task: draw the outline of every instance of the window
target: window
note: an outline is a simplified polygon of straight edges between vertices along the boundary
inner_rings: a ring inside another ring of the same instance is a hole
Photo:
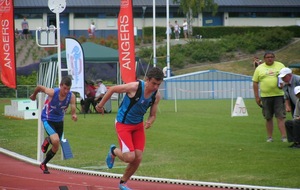
[[[16,19],[23,19],[24,17],[28,19],[39,19],[43,17],[43,14],[15,14],[14,17]]]
[[[74,18],[98,18],[98,13],[75,13],[74,16]]]
[[[281,12],[230,12],[229,15],[229,17],[248,17],[265,18],[282,18],[299,17],[300,15],[300,13]]]

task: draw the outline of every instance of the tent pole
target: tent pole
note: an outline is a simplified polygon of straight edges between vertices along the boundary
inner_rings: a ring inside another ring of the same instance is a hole
[[[58,63],[58,87],[61,80],[62,76],[61,69],[61,46],[60,31],[60,20],[59,13],[56,13],[56,23],[57,27],[56,25],[57,29],[57,46],[58,60],[57,65]]]

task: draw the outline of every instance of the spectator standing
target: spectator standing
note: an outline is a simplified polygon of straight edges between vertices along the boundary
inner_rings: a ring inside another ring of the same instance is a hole
[[[171,23],[169,21],[169,31],[167,27],[166,32],[167,38],[168,36],[170,40],[171,39],[172,33],[172,27],[173,27]]]
[[[285,127],[284,125],[286,114],[284,102],[284,94],[283,90],[278,87],[278,75],[281,69],[285,67],[281,62],[274,61],[276,55],[272,52],[266,52],[264,55],[264,60],[265,62],[260,65],[256,68],[252,79],[253,83],[253,87],[255,99],[257,104],[262,108],[263,115],[266,121],[265,126],[266,124],[267,136],[267,142],[273,142],[273,114],[277,118],[277,122],[281,135],[281,139],[283,142],[287,142],[286,135]]]
[[[90,26],[90,37],[95,37],[96,27],[94,22],[92,22]]]
[[[29,31],[29,26],[28,22],[25,17],[24,18],[21,24],[22,30],[22,34],[24,38],[24,39],[28,39]]]
[[[294,89],[296,86],[300,86],[300,76],[292,74],[292,70],[288,68],[282,68],[280,71],[279,76],[277,76],[283,80],[285,84],[283,87],[285,102],[285,107],[287,112],[291,112],[293,118],[294,115],[295,107],[297,99],[295,92],[294,94]]]
[[[189,38],[188,37],[188,24],[186,20],[184,20],[183,25],[183,30],[185,39]]]
[[[164,76],[166,79],[167,75],[167,66],[165,66],[162,71],[163,71]]]
[[[159,68],[155,67],[148,71],[146,77],[146,81],[141,81],[124,84],[111,87],[110,88],[96,107],[97,111],[103,114],[104,112],[103,108],[105,104],[111,97],[113,93],[126,93],[122,102],[118,110],[115,125],[119,142],[120,149],[112,144],[109,149],[106,161],[108,168],[113,168],[115,157],[117,157],[128,164],[123,175],[120,180],[119,189],[126,190],[131,190],[127,187],[126,183],[136,171],[141,163],[145,146],[145,130],[151,127],[156,118],[156,113],[158,108],[158,104],[160,100],[160,94],[158,89],[163,80],[163,73]],[[149,117],[144,124],[143,119],[149,107],[150,107]]]
[[[295,148],[300,148],[300,100],[299,102],[300,94],[300,86],[296,86],[294,89],[294,93],[297,98],[296,102],[295,111],[294,117],[293,120],[287,120],[285,123],[285,125],[287,133],[288,142],[293,142],[293,144],[288,147]]]
[[[258,67],[262,62],[263,61],[259,59],[259,58],[255,56],[253,59],[253,65],[254,69]]]
[[[175,36],[175,40],[179,40],[180,30],[180,28],[177,22],[178,21],[175,21],[174,30]]]
[[[60,142],[62,138],[64,125],[63,120],[64,122],[64,117],[69,105],[71,105],[71,110],[72,120],[77,121],[76,108],[76,98],[74,94],[70,90],[72,84],[72,80],[68,77],[63,77],[60,83],[60,87],[55,89],[45,87],[40,85],[36,87],[33,93],[30,97],[31,100],[36,100],[36,95],[40,92],[47,94],[47,98],[43,109],[41,115],[41,119],[46,132],[49,136],[45,138],[41,148],[43,153],[46,153],[46,157],[40,165],[40,167],[44,174],[49,174],[49,172],[46,164],[53,158],[59,149]],[[52,148],[47,152],[49,144],[52,144]]]

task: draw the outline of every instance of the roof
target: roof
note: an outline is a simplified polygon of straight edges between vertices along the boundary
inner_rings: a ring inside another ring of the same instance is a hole
[[[287,67],[292,68],[300,68],[300,63],[293,63],[295,64],[291,64]]]
[[[274,6],[282,6],[280,7],[287,6],[300,6],[300,1],[298,0],[215,0],[216,3],[220,6],[262,6],[266,7]]]
[[[90,42],[86,42],[82,44],[81,44],[84,54],[85,62],[118,62],[119,60],[118,50],[117,50],[107,47]],[[41,62],[49,62],[50,60],[55,61],[57,61],[57,54],[54,54],[47,57],[41,59]],[[61,62],[66,62],[66,51],[62,51],[61,54]]]
[[[300,6],[300,1],[298,0],[215,0],[215,4],[216,3],[220,6],[243,6],[243,7],[247,6],[266,7],[287,7]],[[97,6],[106,7],[111,7],[120,6],[120,0],[83,0],[85,1],[79,0],[66,0],[67,4],[67,7],[93,7]],[[48,7],[48,1],[46,0],[14,0],[14,6],[17,7]],[[151,6],[152,8],[153,3],[151,0],[134,0],[133,2],[133,6]],[[164,0],[155,0],[156,6],[164,6],[166,5],[166,1]],[[171,0],[169,2],[170,6],[179,6]]]
[[[190,78],[197,75],[202,75],[203,77],[204,75],[203,80],[225,80],[223,79],[232,80],[241,80],[252,81],[252,76],[250,76],[239,74],[228,72],[217,70],[205,70],[203,71],[199,71],[185,74],[176,76],[168,77],[170,78],[165,78],[164,81],[170,81],[185,80],[185,78]]]
[[[103,7],[103,6],[107,7],[111,7],[111,6],[115,7],[119,7],[120,5],[120,0],[84,0],[86,1],[78,0],[67,0],[67,7],[90,7],[99,6]],[[48,1],[46,0],[15,0],[14,2],[14,6],[17,7],[48,7]],[[151,6],[153,5],[152,1],[148,0],[134,0],[133,2],[133,6]],[[155,0],[156,6],[164,6],[166,5],[166,1],[164,0]],[[177,5],[171,0],[170,1],[170,5]]]

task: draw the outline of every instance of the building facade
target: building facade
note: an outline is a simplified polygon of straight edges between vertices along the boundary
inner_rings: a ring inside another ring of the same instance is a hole
[[[213,15],[209,12],[203,12],[194,17],[193,26],[283,26],[300,25],[300,0],[294,0],[278,1],[270,0],[214,0],[218,5],[218,11],[216,15]],[[66,8],[60,15],[60,20],[61,36],[88,36],[87,30],[93,21],[96,27],[96,37],[106,37],[110,35],[117,35],[117,21],[120,5],[120,0],[68,0]],[[36,29],[40,27],[45,28],[51,25],[56,25],[56,15],[50,11],[46,0],[14,0],[15,28],[21,30],[21,23],[25,16],[29,23],[30,31],[34,36]],[[133,0],[133,11],[135,28],[139,37],[142,33],[142,28],[145,27],[153,26],[153,1],[149,0]],[[166,26],[166,0],[155,0],[156,19],[155,26]],[[180,11],[180,5],[174,3],[170,0],[169,11],[170,22],[174,24],[176,19],[181,26],[185,18],[184,14]]]

